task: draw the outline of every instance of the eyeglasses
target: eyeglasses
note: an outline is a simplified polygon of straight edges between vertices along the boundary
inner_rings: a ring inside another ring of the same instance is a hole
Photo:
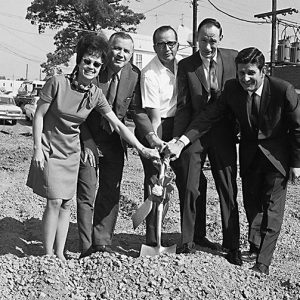
[[[177,41],[170,41],[166,42],[159,42],[154,45],[161,50],[165,48],[167,45],[169,49],[173,49],[177,44]]]
[[[102,66],[103,64],[97,61],[92,61],[92,60],[88,58],[84,58],[83,60],[84,64],[89,65],[92,63],[95,68],[98,68]]]

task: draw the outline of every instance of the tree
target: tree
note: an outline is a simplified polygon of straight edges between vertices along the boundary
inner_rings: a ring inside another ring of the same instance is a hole
[[[51,75],[58,66],[62,64],[68,67],[68,62],[75,51],[75,47],[79,38],[90,31],[99,32],[103,29],[109,29],[117,31],[123,31],[134,32],[141,20],[145,19],[144,15],[140,13],[135,13],[127,6],[121,4],[122,0],[33,0],[31,4],[27,9],[26,19],[31,20],[32,24],[38,25],[39,33],[43,33],[46,28],[55,29],[60,29],[54,37],[54,43],[56,50],[52,53],[47,53],[47,62],[41,64],[44,73]]]

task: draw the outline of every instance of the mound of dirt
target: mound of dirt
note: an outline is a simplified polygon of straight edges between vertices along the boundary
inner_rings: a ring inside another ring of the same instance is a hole
[[[124,172],[120,210],[113,246],[115,254],[97,253],[78,261],[78,236],[76,220],[76,202],[72,208],[71,222],[65,251],[70,259],[64,263],[52,257],[43,256],[41,222],[45,200],[35,195],[25,185],[32,152],[31,127],[26,123],[0,129],[0,299],[17,299],[74,299],[78,300],[97,299],[169,299],[229,299],[289,299],[300,300],[300,248],[300,233],[299,184],[289,186],[283,227],[280,236],[269,276],[260,275],[249,270],[252,265],[245,262],[242,267],[233,266],[226,261],[223,253],[214,253],[198,246],[196,254],[184,255],[164,255],[153,257],[139,257],[139,252],[144,240],[145,229],[144,224],[133,231],[131,215],[143,200],[143,172],[140,160],[135,150],[130,149]],[[219,202],[210,171],[206,170],[208,181],[207,225],[208,238],[221,244],[222,239]],[[179,207],[177,191],[171,197],[169,212],[164,220],[162,240],[164,247],[179,243],[180,233]],[[239,190],[239,205],[241,229],[241,244],[243,249],[247,249],[247,224]]]

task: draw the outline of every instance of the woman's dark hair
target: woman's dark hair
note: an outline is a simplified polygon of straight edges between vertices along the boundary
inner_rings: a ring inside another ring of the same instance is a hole
[[[76,48],[76,65],[80,64],[81,61],[83,56],[87,54],[89,55],[93,55],[98,56],[102,58],[102,61],[105,61],[107,55],[108,49],[108,40],[106,36],[102,33],[88,33],[81,37],[78,42]]]
[[[248,47],[250,48],[246,48],[240,51],[235,59],[236,66],[239,64],[253,64],[257,65],[258,69],[261,71],[265,64],[265,58],[262,52],[258,49],[254,47]]]

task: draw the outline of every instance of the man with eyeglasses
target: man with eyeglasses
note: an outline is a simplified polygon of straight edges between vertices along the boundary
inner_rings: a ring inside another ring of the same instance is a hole
[[[150,132],[145,138],[140,131],[140,127],[136,125],[136,135],[141,142],[146,146],[157,147],[161,148],[163,146],[154,142],[148,144],[149,136],[157,137],[166,142],[172,140],[173,125],[177,102],[177,92],[176,81],[178,58],[177,56],[178,46],[177,32],[170,26],[162,26],[155,30],[153,36],[153,45],[156,55],[142,70],[141,75],[141,88],[143,109],[145,108],[153,126],[153,132]],[[146,219],[146,244],[150,246],[157,246],[156,225],[156,203],[153,203],[153,207]],[[149,195],[149,190],[152,186],[151,177],[157,174],[158,172],[151,162],[141,158],[144,170],[144,198],[147,199]]]
[[[211,242],[206,237],[206,200],[201,193],[201,181],[200,174],[207,156],[210,161],[211,169],[220,200],[223,236],[223,247],[229,250],[226,257],[229,262],[241,266],[241,254],[239,248],[239,221],[237,199],[237,187],[236,178],[237,174],[236,151],[235,119],[229,114],[212,127],[212,130],[199,139],[193,137],[193,131],[189,131],[189,126],[199,113],[218,100],[225,82],[236,76],[236,69],[234,60],[237,54],[235,50],[218,48],[222,38],[222,27],[217,20],[208,18],[203,20],[198,27],[198,40],[199,50],[191,56],[181,61],[178,67],[178,102],[174,125],[174,139],[168,146],[174,161],[173,168],[176,174],[176,179],[180,197],[182,221],[182,246],[179,250],[180,253],[193,253],[195,244],[215,250],[221,250],[219,245]]]
[[[121,140],[119,135],[111,128],[106,120],[97,112],[93,110],[81,128],[81,134],[82,150],[77,189],[77,216],[81,257],[87,256],[93,252],[113,252],[111,247],[114,230],[118,214],[120,191],[124,162],[124,152],[127,156],[127,147],[125,141]],[[141,106],[140,79],[140,70],[130,63],[134,47],[133,40],[129,34],[122,32],[113,33],[108,42],[108,50],[107,63],[100,69],[97,85],[101,88],[117,117],[123,122],[127,112]],[[139,108],[139,113],[134,116],[134,121],[139,127],[143,135],[153,131],[151,123],[145,111]],[[97,172],[98,170],[99,184],[98,191],[95,198],[97,183]],[[150,142],[154,141],[150,137]]]

